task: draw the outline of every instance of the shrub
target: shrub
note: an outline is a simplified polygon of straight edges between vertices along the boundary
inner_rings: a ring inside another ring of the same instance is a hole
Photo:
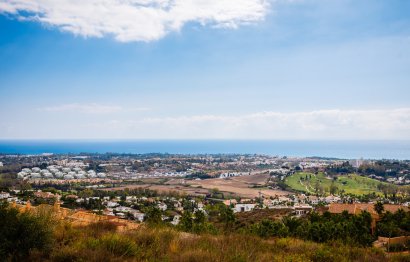
[[[139,252],[139,250],[135,243],[130,239],[124,236],[121,236],[117,234],[111,234],[109,235],[103,236],[102,238],[98,240],[99,249],[100,248],[102,248],[106,250],[110,253],[118,257],[127,257],[136,256]]]
[[[0,206],[0,257],[5,258],[12,257],[13,259],[20,260],[28,256],[30,252],[36,249],[42,251],[50,248],[52,244],[52,235],[53,229],[50,225],[49,217],[45,216],[37,216],[33,213],[27,212],[20,213],[16,208],[9,207],[7,204],[1,203]]]

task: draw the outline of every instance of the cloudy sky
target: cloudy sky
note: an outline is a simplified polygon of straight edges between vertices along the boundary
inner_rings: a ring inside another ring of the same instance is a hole
[[[88,0],[0,0],[0,139],[76,139],[81,138],[140,139],[144,138],[177,139],[207,139],[220,138],[243,139],[385,139],[410,140],[410,1],[405,0]]]

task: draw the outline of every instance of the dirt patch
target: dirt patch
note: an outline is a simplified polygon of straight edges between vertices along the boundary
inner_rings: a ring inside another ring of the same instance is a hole
[[[186,182],[194,186],[200,186],[207,189],[212,189],[216,188],[223,192],[228,192],[236,194],[240,196],[245,197],[252,198],[257,197],[261,194],[266,197],[275,196],[281,196],[290,194],[290,192],[281,190],[274,190],[266,188],[251,188],[253,184],[258,184],[263,185],[266,180],[264,175],[251,175],[253,176],[233,177],[235,178],[221,179],[217,178],[215,179],[197,180]]]

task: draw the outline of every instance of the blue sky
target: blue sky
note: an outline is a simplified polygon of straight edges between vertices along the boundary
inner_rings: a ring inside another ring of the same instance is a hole
[[[223,138],[244,139],[393,139],[410,140],[410,2],[406,0],[235,0],[206,1],[180,0],[128,0],[119,5],[117,0],[93,0],[88,2],[72,0],[65,0],[55,7],[52,1],[38,0],[0,0],[0,138],[39,138],[103,138],[126,139],[132,138],[191,139]]]

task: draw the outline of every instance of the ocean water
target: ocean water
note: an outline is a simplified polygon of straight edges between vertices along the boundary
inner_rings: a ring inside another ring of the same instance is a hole
[[[237,153],[262,154],[284,156],[291,156],[306,157],[310,156],[329,157],[352,159],[362,158],[369,159],[410,159],[410,141],[300,141],[266,140],[0,140],[0,153],[13,154],[69,153],[104,153],[108,152],[115,153],[133,153],[137,154],[148,153],[202,154],[218,154]]]

